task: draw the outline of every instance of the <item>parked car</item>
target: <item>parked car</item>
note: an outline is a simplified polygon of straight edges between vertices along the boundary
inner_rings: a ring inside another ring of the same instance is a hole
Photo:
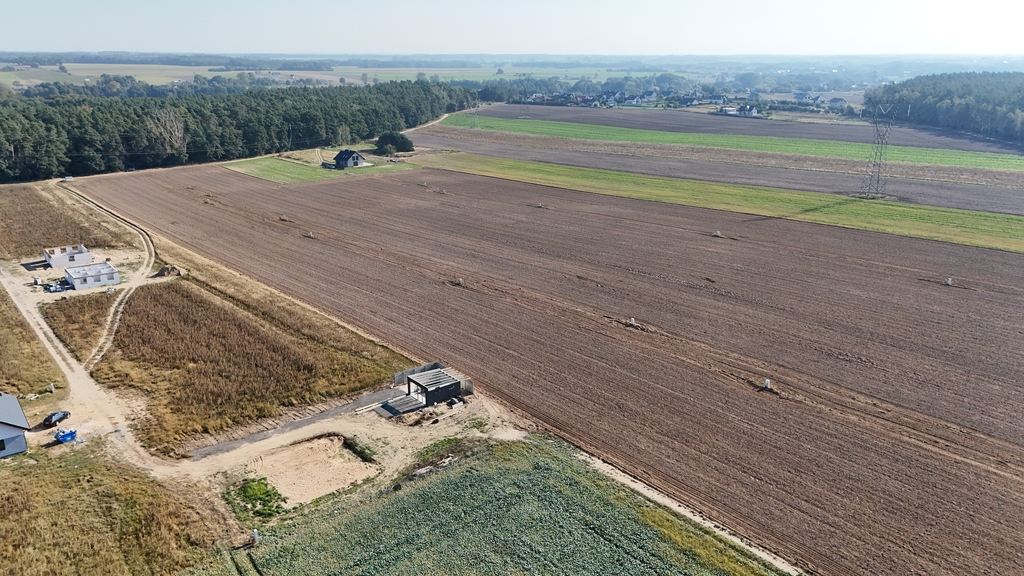
[[[50,414],[44,418],[43,423],[44,427],[52,427],[69,418],[72,414],[68,411],[59,411]]]

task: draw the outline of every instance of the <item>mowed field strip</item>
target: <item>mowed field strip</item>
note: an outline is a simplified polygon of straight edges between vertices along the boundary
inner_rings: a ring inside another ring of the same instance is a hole
[[[578,123],[525,119],[496,118],[465,113],[452,115],[442,121],[442,125],[544,136],[605,141],[677,144],[754,151],[864,160],[871,158],[872,144],[838,141],[724,134],[675,132],[626,128]],[[986,168],[1008,170],[1024,170],[1024,157],[1015,155],[899,146],[888,146],[888,160],[897,162]],[[749,119],[750,122],[768,122]]]
[[[412,160],[420,165],[553,187],[736,212],[881,232],[1020,252],[1024,252],[1024,217],[845,197],[827,194],[662,177],[465,154],[433,154],[419,156]]]
[[[559,434],[816,574],[1013,574],[1024,560],[1024,401],[1018,391],[1024,372],[1024,272],[1018,254],[750,215],[600,195],[433,169],[283,186],[246,177],[216,165],[77,179],[81,191],[159,234],[295,296],[419,358],[438,359],[471,375],[482,390],[527,413]],[[757,391],[765,378],[772,378],[775,393]]]

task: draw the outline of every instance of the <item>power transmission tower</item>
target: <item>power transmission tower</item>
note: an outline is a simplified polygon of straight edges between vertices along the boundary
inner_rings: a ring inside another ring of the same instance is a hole
[[[884,198],[886,190],[886,167],[888,140],[895,114],[896,104],[892,104],[887,110],[881,104],[877,106],[872,123],[874,127],[874,140],[872,150],[872,156],[868,164],[868,170],[861,186],[860,196],[866,198]]]

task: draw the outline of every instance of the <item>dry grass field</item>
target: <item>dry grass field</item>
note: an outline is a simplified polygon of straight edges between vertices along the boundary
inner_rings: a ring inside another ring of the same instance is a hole
[[[277,186],[211,166],[92,178],[75,183],[85,193],[172,240],[325,310],[417,357],[442,360],[471,375],[480,387],[561,435],[815,574],[1015,574],[1024,562],[1024,440],[1018,384],[1024,377],[1024,284],[1018,254],[772,218],[615,197],[429,169],[371,178]],[[220,199],[216,207],[202,203],[207,191]],[[246,257],[251,246],[261,246],[260,259]],[[772,391],[761,391],[764,378],[772,379]]]
[[[166,485],[155,482],[144,472],[114,461],[103,455],[103,439],[93,438],[85,445],[72,449],[38,451],[3,461],[0,467],[0,573],[7,576],[102,576],[150,574],[155,575],[171,574],[211,558],[216,543],[230,541],[234,522],[219,510],[223,505],[211,501],[203,494],[183,484]]]
[[[83,242],[88,248],[107,248],[133,246],[135,241],[127,230],[100,216],[82,204],[70,201],[65,196],[52,193],[52,184],[42,183],[7,185],[0,186],[0,259],[18,259],[35,256],[42,260],[42,248]]]
[[[400,356],[384,354],[391,362],[379,362],[350,349],[276,326],[224,300],[198,284],[184,279],[140,287],[126,302],[113,346],[92,372],[98,382],[112,388],[126,388],[144,395],[148,415],[137,424],[143,444],[159,453],[179,455],[180,444],[196,434],[219,432],[236,425],[279,415],[280,407],[304,405],[355,392],[387,382],[393,373],[409,365]]]
[[[12,394],[36,394],[44,392],[52,382],[59,388],[64,388],[66,382],[64,376],[52,358],[35,335],[6,292],[0,287],[0,367],[0,391]]]
[[[119,293],[104,293],[82,295],[54,301],[43,306],[42,311],[44,317],[56,335],[78,361],[84,362],[97,345],[110,311]]]

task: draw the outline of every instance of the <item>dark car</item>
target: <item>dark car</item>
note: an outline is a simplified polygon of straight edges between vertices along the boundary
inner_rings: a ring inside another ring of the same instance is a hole
[[[43,425],[47,427],[51,427],[55,426],[59,423],[67,419],[71,416],[70,412],[66,411],[59,411],[50,414],[44,418]]]

